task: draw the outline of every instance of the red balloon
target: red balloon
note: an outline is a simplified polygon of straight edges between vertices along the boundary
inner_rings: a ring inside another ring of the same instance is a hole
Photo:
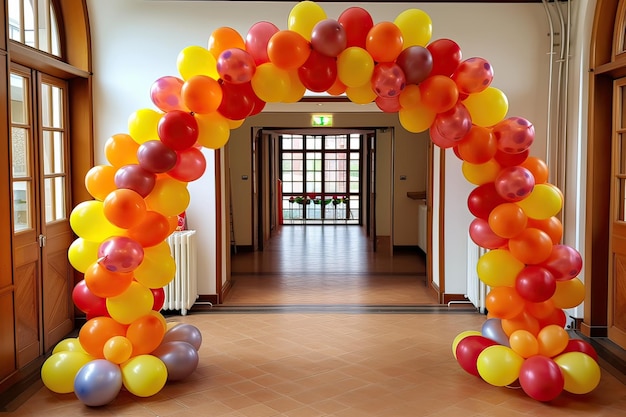
[[[337,21],[344,27],[346,35],[346,47],[356,46],[365,49],[367,36],[370,30],[374,25],[371,15],[364,9],[360,7],[350,7],[340,14]]]
[[[267,52],[267,46],[271,37],[280,30],[279,28],[272,23],[265,21],[260,21],[262,22],[255,23],[249,30],[246,37],[245,42],[246,51],[253,57],[254,61],[257,66],[270,61]]]
[[[223,94],[222,102],[218,108],[218,112],[225,117],[231,120],[240,120],[244,119],[250,115],[254,109],[255,105],[256,96],[253,91],[250,83],[237,84],[225,83],[221,83]]]
[[[436,40],[429,44],[427,48],[431,54],[433,63],[431,75],[440,75],[451,76],[460,64],[462,58],[462,54],[459,45],[452,40],[443,38]]]
[[[506,202],[496,191],[494,183],[492,182],[480,185],[473,190],[468,197],[468,207],[471,213],[476,217],[488,220],[491,212],[494,208]]]
[[[206,160],[201,150],[197,148],[193,147],[179,152],[178,153],[178,159],[175,166],[167,173],[173,178],[185,182],[191,182],[201,177],[206,168]]]
[[[72,292],[72,299],[77,308],[86,314],[101,315],[107,315],[106,303],[106,299],[94,295],[89,289],[84,279],[77,283]]]
[[[506,153],[498,149],[495,154],[494,158],[502,167],[520,165],[527,159],[529,155],[529,151],[528,149],[520,153],[512,154]]]
[[[164,288],[152,288],[150,289],[153,295],[154,299],[152,310],[156,311],[160,311],[164,304],[165,300],[165,293]]]
[[[567,317],[565,313],[562,309],[555,308],[550,315],[546,317],[538,318],[538,324],[541,329],[549,325],[557,325],[564,328],[567,322]]]
[[[432,57],[429,50],[421,46],[414,45],[404,49],[396,59],[396,63],[402,70],[404,72],[407,84],[418,84],[427,78],[431,73],[433,65]]]
[[[578,276],[578,275],[582,269],[582,257],[578,251],[571,247],[566,245],[554,245],[551,253],[547,260],[539,265],[542,266],[551,272],[557,280],[563,281],[572,279]]]
[[[313,50],[330,57],[337,57],[342,51],[346,49],[347,39],[345,28],[338,21],[331,19],[325,19],[318,22],[313,28],[311,35],[311,45]]]
[[[194,116],[187,112],[175,110],[164,114],[159,121],[158,126],[158,135],[162,142],[173,150],[179,150],[186,149],[194,145],[198,137],[198,125]]]
[[[561,370],[558,364],[553,360],[540,354],[526,359],[522,365],[519,377],[520,384],[525,393],[535,400],[545,402],[550,401],[558,397],[563,390],[565,381]]]
[[[432,142],[437,146],[444,149],[450,148],[454,148],[458,143],[458,141],[447,138],[442,135],[433,124],[429,129],[429,134]]]
[[[553,296],[556,290],[556,281],[551,273],[547,269],[534,265],[528,265],[517,275],[515,283],[515,288],[519,295],[526,300],[535,303],[540,303],[549,299]]]
[[[496,249],[501,248],[507,245],[508,239],[496,235],[490,227],[487,220],[476,218],[470,223],[469,232],[471,238],[477,245],[487,249]]]
[[[375,103],[379,109],[385,112],[390,113],[397,113],[402,107],[399,101],[399,96],[393,97],[388,98],[379,96],[375,99]]]
[[[498,344],[497,342],[480,335],[471,335],[465,337],[458,342],[456,349],[456,358],[462,368],[467,372],[473,375],[480,377],[477,367],[477,359],[481,352],[489,346],[493,346]]]
[[[117,188],[121,188],[133,190],[143,197],[146,197],[151,192],[155,185],[156,181],[156,175],[137,164],[131,164],[120,167],[116,172],[114,177],[114,181]]]
[[[140,145],[137,152],[138,161],[140,166],[148,171],[155,173],[161,173],[169,171],[176,164],[176,152],[161,141],[157,140],[149,140]]]
[[[583,340],[579,339],[570,339],[567,346],[561,353],[561,354],[569,352],[580,352],[586,354],[591,357],[596,361],[598,361],[598,355],[596,351],[591,344]]]
[[[303,85],[309,90],[315,92],[322,92],[326,91],[333,86],[337,78],[337,64],[336,59],[325,55],[315,50],[312,50],[307,60],[298,70],[298,76]]]

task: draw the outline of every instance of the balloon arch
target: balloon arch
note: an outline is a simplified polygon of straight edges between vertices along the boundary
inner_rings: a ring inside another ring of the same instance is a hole
[[[402,127],[413,133],[429,130],[432,141],[441,148],[452,148],[462,161],[463,176],[476,187],[469,195],[468,208],[475,217],[468,230],[475,243],[488,250],[477,262],[478,278],[490,288],[486,301],[488,316],[480,331],[465,330],[452,342],[452,353],[463,370],[497,387],[516,384],[537,401],[551,401],[563,391],[584,395],[599,384],[600,371],[595,350],[585,341],[569,339],[563,310],[579,305],[584,299],[584,286],[577,276],[583,267],[579,252],[561,243],[562,225],[557,216],[564,201],[560,189],[549,183],[547,163],[528,154],[535,135],[532,123],[521,117],[506,117],[509,102],[503,92],[491,86],[493,71],[486,59],[475,57],[463,60],[459,46],[449,38],[431,41],[432,25],[429,15],[418,9],[403,10],[393,22],[374,23],[367,10],[350,6],[336,20],[328,18],[322,8],[312,1],[301,1],[290,11],[287,31],[265,21],[254,24],[244,38],[232,28],[222,26],[211,33],[207,48],[191,45],[180,52],[176,61],[180,77],[165,76],[153,82],[149,98],[158,109],[139,109],[129,117],[128,132],[114,135],[104,144],[108,165],[96,165],[86,174],[85,185],[94,199],[75,206],[69,220],[77,237],[67,252],[71,265],[85,276],[73,289],[73,303],[88,316],[77,337],[60,341],[40,370],[44,384],[55,393],[73,393],[87,406],[102,406],[112,401],[123,387],[135,396],[148,397],[158,393],[168,381],[184,379],[196,370],[202,335],[190,324],[168,324],[160,313],[164,298],[163,287],[173,279],[176,267],[166,240],[190,201],[187,184],[201,177],[206,165],[201,147],[216,149],[225,145],[232,129],[239,127],[247,117],[261,112],[267,102],[298,102],[306,90],[346,96],[356,104],[375,103],[384,112],[397,113]]]

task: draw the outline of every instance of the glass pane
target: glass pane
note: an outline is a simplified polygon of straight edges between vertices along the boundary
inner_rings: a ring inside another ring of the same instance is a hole
[[[30,182],[24,181],[15,181],[13,184],[13,200],[14,222],[14,231],[19,231],[32,228],[31,215],[31,201]]]
[[[619,193],[618,198],[619,205],[617,217],[619,217],[616,219],[622,221],[626,220],[626,205],[625,178],[617,178],[619,190],[618,193]]]
[[[60,43],[60,38],[58,30],[58,24],[55,13],[53,8],[51,6],[50,11],[50,20],[51,38],[50,40],[51,44],[51,48],[49,52],[56,56],[61,56]]]
[[[65,195],[65,177],[57,177],[53,178],[45,178],[45,218],[46,222],[50,222],[66,218]]]
[[[35,41],[35,18],[33,9],[30,1],[23,1],[24,15],[24,43],[29,46],[36,48]]]
[[[27,78],[16,74],[11,74],[10,79],[11,91],[10,89],[11,107],[11,122],[17,124],[28,124],[29,122],[27,96],[28,92]]]
[[[47,84],[42,84],[42,123],[44,128],[63,128],[63,90],[55,86]]]
[[[52,115],[51,92],[51,86],[47,84],[41,84],[41,94],[42,98],[41,103],[41,123],[44,128],[48,128],[52,127]]]
[[[11,139],[12,143],[12,173],[14,178],[18,178],[25,177],[30,175],[30,168],[29,163],[30,149],[28,137],[28,130],[23,128],[14,128],[12,130],[12,135]]]
[[[356,150],[354,149],[360,149],[360,135],[356,134],[351,134],[350,137],[350,149]]]
[[[626,174],[626,135],[622,134],[618,134],[618,143],[617,141],[618,148],[616,152],[619,158],[619,163],[618,170],[617,174]]]
[[[65,171],[64,166],[64,149],[62,137],[63,137],[62,132],[57,132],[43,131],[43,155],[44,175],[64,173]]]
[[[39,0],[37,10],[38,32],[37,47],[41,50],[46,52],[50,52],[50,41],[48,31],[50,19],[49,12],[49,8],[45,7],[45,1]]]
[[[328,149],[336,149],[336,137],[334,136],[326,136],[325,144],[325,148]]]
[[[21,5],[22,1],[18,0],[9,0],[8,10],[9,18],[9,38],[18,42],[23,42],[21,34],[21,30],[22,12]]]
[[[8,6],[9,18],[9,38],[13,40],[49,53],[60,56],[60,37],[57,19],[52,4],[51,0],[9,0]]]
[[[625,109],[626,101],[626,86],[621,86],[620,89],[619,93],[621,98],[622,103],[621,104],[621,117],[619,121],[619,125],[621,129],[622,129],[626,128],[626,107]]]

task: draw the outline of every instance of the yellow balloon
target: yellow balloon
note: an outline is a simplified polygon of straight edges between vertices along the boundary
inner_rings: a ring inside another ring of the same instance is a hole
[[[153,189],[145,199],[148,210],[156,211],[166,216],[170,216],[177,215],[185,211],[189,204],[190,200],[190,195],[187,187],[187,183],[166,177],[162,177],[157,179],[156,183]]]
[[[217,71],[217,60],[208,49],[200,46],[189,46],[181,50],[177,58],[177,68],[184,81],[196,75],[204,75],[212,78],[216,80],[219,79],[219,75]]]
[[[137,143],[142,144],[147,141],[152,140],[159,140],[158,131],[158,124],[163,114],[157,111],[150,109],[139,109],[129,116],[128,125],[129,134]]]
[[[408,110],[422,107],[423,108],[427,108],[427,106],[422,105],[421,97],[421,93],[418,85],[414,84],[409,84],[402,91],[399,96],[399,102],[402,108]]]
[[[68,351],[75,352],[81,352],[87,354],[87,353],[82,346],[78,338],[67,338],[62,340],[56,344],[51,354]]]
[[[302,83],[298,75],[298,70],[288,70],[289,80],[289,87],[288,91],[286,95],[282,101],[286,103],[293,103],[297,102],[302,98],[306,91],[306,87]]]
[[[136,281],[149,288],[162,288],[174,279],[177,266],[173,257],[169,254],[165,255],[161,254],[154,255],[153,253],[147,252],[148,247],[144,252],[144,258],[141,264],[133,271]]]
[[[237,120],[231,120],[226,118],[226,119],[228,122],[230,130],[233,130],[238,128],[242,126],[245,121],[245,119]]]
[[[584,301],[585,297],[585,287],[582,281],[578,278],[573,278],[573,279],[562,281],[556,281],[556,289],[551,299],[553,302],[555,307],[561,309],[567,309],[576,307]]]
[[[98,250],[100,242],[89,241],[80,237],[73,241],[68,250],[68,259],[73,267],[78,271],[84,274],[88,267],[98,260]]]
[[[394,21],[396,25],[401,31],[403,39],[403,50],[410,46],[426,46],[432,37],[432,21],[429,15],[420,9],[407,9],[399,14]]]
[[[563,204],[563,197],[559,189],[551,184],[544,183],[542,184],[536,184],[531,193],[524,199],[516,203],[521,207],[529,218],[541,220],[548,219],[558,214],[562,208]]]
[[[290,77],[288,71],[280,68],[270,62],[261,64],[257,67],[251,81],[252,88],[259,99],[268,102],[281,102],[288,95],[290,88]]]
[[[468,330],[464,331],[457,335],[453,341],[452,346],[452,352],[455,359],[457,358],[456,351],[456,349],[459,343],[465,338],[469,336],[481,336],[481,331]]]
[[[500,90],[494,87],[489,87],[481,92],[475,94],[471,94],[462,102],[470,113],[473,124],[483,127],[489,127],[494,125],[503,120],[508,111],[508,100],[505,94]]]
[[[131,341],[127,338],[123,336],[113,336],[104,344],[103,350],[104,358],[116,364],[120,364],[127,361],[131,357],[133,348]]]
[[[123,234],[123,229],[118,228],[109,222],[106,218],[103,211],[103,202],[96,200],[89,200],[78,204],[72,211],[70,215],[70,225],[73,231],[80,237],[88,241],[96,242],[100,242],[112,236]]]
[[[436,113],[426,106],[420,103],[417,106],[409,108],[401,108],[398,113],[399,120],[402,126],[408,131],[414,133],[419,133],[428,130],[434,121],[436,116]]]
[[[107,298],[106,303],[107,310],[112,318],[119,323],[124,324],[129,324],[141,317],[148,315],[151,310],[154,303],[154,297],[149,288],[137,282],[132,282],[128,289],[121,294],[116,296]]]
[[[358,87],[352,87],[348,86],[345,92],[347,96],[353,103],[358,104],[366,104],[370,103],[376,99],[376,93],[372,89],[370,82]]]
[[[501,166],[494,158],[482,164],[473,164],[463,160],[462,167],[462,172],[466,180],[471,183],[477,185],[485,184],[490,182],[494,182],[501,170]]]
[[[514,256],[506,249],[496,249],[488,252],[480,257],[477,264],[477,271],[479,279],[487,285],[492,287],[503,286],[514,287],[517,275],[521,272],[525,265]]]
[[[553,359],[559,366],[562,372],[564,379],[564,390],[574,394],[585,394],[590,392],[598,386],[601,378],[601,371],[599,365],[593,358],[586,354],[581,352],[567,352]]]
[[[62,394],[66,393],[70,393],[74,391],[74,379],[79,370],[86,364],[95,359],[84,352],[72,351],[63,351],[52,354],[43,364],[41,370],[41,375],[42,381],[47,388],[54,392]]]
[[[374,68],[374,62],[372,57],[365,49],[358,47],[348,47],[337,57],[337,72],[339,80],[348,87],[359,87],[371,81]]]
[[[158,393],[164,386],[167,380],[167,369],[162,360],[155,356],[149,355],[139,355],[120,365],[122,376],[123,386],[131,393],[139,397],[149,397]]]
[[[203,146],[212,149],[218,149],[224,146],[228,141],[230,137],[230,126],[227,118],[216,112],[205,114],[197,114],[194,116],[198,125],[198,135],[197,142]]]
[[[504,386],[512,384],[519,376],[524,359],[510,348],[502,345],[495,345],[488,347],[481,352],[477,359],[477,369],[480,376],[488,383],[495,386]]]
[[[312,1],[305,0],[298,3],[292,8],[288,18],[288,29],[296,32],[303,36],[307,41],[311,41],[312,30],[317,23],[327,18],[327,16],[323,8],[316,3]]]

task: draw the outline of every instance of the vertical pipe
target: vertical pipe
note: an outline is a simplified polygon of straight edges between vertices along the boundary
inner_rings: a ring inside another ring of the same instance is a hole
[[[552,141],[551,121],[552,117],[552,91],[553,69],[554,43],[554,28],[547,0],[542,0],[548,21],[549,29],[549,40],[550,46],[549,57],[548,87],[547,108],[546,147],[545,151],[546,157],[546,162],[550,165]]]

